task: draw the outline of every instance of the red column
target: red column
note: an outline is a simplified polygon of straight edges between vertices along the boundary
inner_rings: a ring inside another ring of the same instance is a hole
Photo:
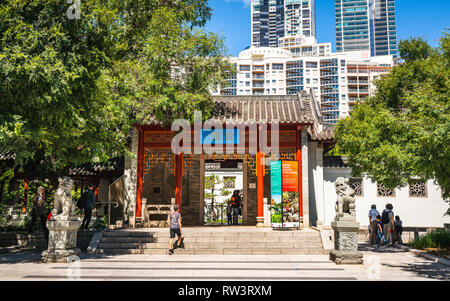
[[[176,155],[175,166],[176,185],[175,194],[176,203],[179,207],[181,213],[181,200],[182,184],[183,164],[183,156],[181,153]]]
[[[142,206],[143,184],[143,171],[144,149],[144,135],[143,130],[139,125],[138,130],[139,134],[137,166],[137,188],[136,209],[136,217],[141,217],[142,213]]]
[[[264,167],[263,162],[264,156],[260,148],[259,133],[262,127],[258,126],[258,150],[256,159],[257,186],[257,217],[263,219],[264,215],[263,206],[263,191],[264,191],[263,187],[264,183],[263,179],[264,175]]]
[[[28,181],[27,177],[24,181],[24,201],[23,214],[26,214],[27,210],[28,194]]]
[[[301,133],[302,127],[298,125],[297,129],[296,142],[296,158],[298,162],[298,174],[299,180],[298,178],[299,188],[299,213],[302,218],[303,216],[303,204],[302,183],[302,156],[301,137]]]

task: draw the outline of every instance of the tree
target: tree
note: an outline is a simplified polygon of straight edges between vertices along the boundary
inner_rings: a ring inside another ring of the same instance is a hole
[[[359,176],[364,173],[373,180],[381,183],[391,189],[407,185],[411,178],[419,178],[423,180],[434,179],[442,189],[445,198],[450,197],[450,84],[449,80],[450,64],[450,34],[444,33],[438,48],[432,48],[421,39],[412,39],[400,43],[400,52],[403,56],[404,62],[376,82],[377,91],[375,95],[357,104],[352,111],[351,116],[339,121],[336,127],[336,141],[339,149],[348,155],[348,160],[355,176]]]
[[[221,81],[228,64],[223,58],[224,52],[223,41],[218,37],[201,29],[212,13],[205,0],[113,0],[109,1],[81,0],[81,19],[69,19],[66,14],[68,7],[59,0],[0,1],[0,152],[15,154],[14,168],[25,170],[27,165],[44,166],[54,172],[64,173],[72,165],[108,160],[125,152],[130,130],[133,124],[146,121],[151,113],[159,121],[166,123],[175,118],[190,118],[194,109],[208,111],[211,105],[211,98],[208,92],[209,87]]]
[[[214,174],[209,175],[211,176],[206,176],[205,179],[205,199],[209,199],[211,200],[211,204],[212,220],[214,221],[216,217],[216,213],[214,208],[215,202],[215,198],[218,196],[227,196],[231,194],[231,190],[230,192],[225,186],[222,186],[222,188],[218,188],[215,186],[220,185],[225,183],[225,181],[223,180],[218,176]]]

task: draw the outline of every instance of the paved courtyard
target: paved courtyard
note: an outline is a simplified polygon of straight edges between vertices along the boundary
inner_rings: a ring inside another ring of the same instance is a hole
[[[450,267],[414,255],[395,248],[383,248],[378,252],[374,252],[372,248],[361,245],[364,255],[365,265],[336,265],[328,259],[328,255],[173,255],[115,255],[107,256],[81,255],[81,261],[68,264],[44,264],[39,262],[40,255],[36,252],[12,252],[0,255],[0,280],[106,280],[160,280],[164,281],[177,280],[193,281],[198,280],[222,280],[226,281],[255,280],[277,281],[282,280],[318,280],[333,281],[348,280],[352,281],[363,280],[385,280],[389,281],[406,280],[450,280]]]

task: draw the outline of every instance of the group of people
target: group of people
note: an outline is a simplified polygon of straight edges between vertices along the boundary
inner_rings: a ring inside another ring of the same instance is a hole
[[[233,194],[227,204],[227,221],[228,225],[238,225],[239,214],[240,215],[242,215],[242,199],[240,195],[239,190],[234,190]]]
[[[399,216],[394,216],[393,208],[392,204],[388,203],[383,211],[381,215],[377,209],[376,210],[376,205],[372,205],[369,214],[369,227],[370,235],[369,240],[371,245],[377,244],[378,246],[382,245],[393,244],[398,242],[402,242],[401,236],[403,231],[402,222]]]

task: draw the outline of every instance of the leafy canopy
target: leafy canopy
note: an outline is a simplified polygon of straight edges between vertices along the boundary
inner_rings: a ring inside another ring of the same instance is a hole
[[[336,142],[340,150],[347,154],[355,177],[365,173],[373,180],[381,183],[390,189],[405,186],[412,178],[435,179],[442,189],[446,198],[450,195],[450,84],[449,80],[450,70],[450,34],[444,33],[438,48],[432,48],[422,39],[411,39],[400,43],[400,50],[404,63],[397,66],[389,73],[377,81],[377,93],[355,106],[350,117],[341,120],[336,127]]]
[[[211,105],[210,87],[222,82],[224,73],[229,67],[223,58],[225,51],[222,39],[201,29],[212,13],[207,0],[111,0],[107,1],[81,0],[81,19],[69,19],[66,12],[70,5],[60,0],[2,0],[0,4],[0,153],[15,153],[15,167],[22,168],[28,164],[43,165],[56,171],[64,170],[71,165],[88,162],[104,161],[125,151],[130,129],[134,123],[144,122],[151,113],[166,124],[175,118],[190,118],[196,108],[207,112]]]

